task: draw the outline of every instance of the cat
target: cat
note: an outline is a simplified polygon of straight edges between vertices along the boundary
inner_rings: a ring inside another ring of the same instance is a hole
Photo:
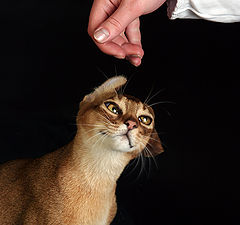
[[[83,99],[80,104],[80,108],[77,115],[77,134],[70,143],[55,151],[36,159],[10,161],[0,166],[0,225],[31,225],[35,224],[48,225],[109,225],[115,216],[117,209],[115,196],[116,182],[123,170],[130,160],[142,154],[147,157],[154,156],[164,151],[154,125],[154,114],[153,109],[134,97],[122,94],[118,91],[128,80],[122,76],[115,76],[106,81]]]

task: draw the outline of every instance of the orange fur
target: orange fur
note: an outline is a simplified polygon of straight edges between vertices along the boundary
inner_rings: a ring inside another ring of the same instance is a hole
[[[153,123],[149,128],[138,123],[138,129],[130,130],[128,139],[124,133],[126,128],[124,121],[130,118],[137,122],[135,118],[140,108],[154,118],[153,111],[141,103],[125,97],[117,95],[116,90],[126,83],[126,78],[119,76],[108,80],[93,92],[85,97],[81,103],[77,119],[78,130],[74,139],[67,145],[38,159],[26,160],[19,160],[8,162],[0,166],[0,225],[22,224],[27,225],[37,224],[56,225],[60,224],[77,225],[106,225],[110,224],[114,217],[117,209],[115,197],[116,181],[129,161],[140,153],[147,144],[150,144],[155,154],[161,153],[162,149],[158,137],[151,138],[154,125]],[[120,104],[125,114],[120,116],[115,115],[107,110],[103,102],[107,100],[107,98]],[[155,143],[158,149],[154,149]],[[133,148],[129,143],[132,142]]]

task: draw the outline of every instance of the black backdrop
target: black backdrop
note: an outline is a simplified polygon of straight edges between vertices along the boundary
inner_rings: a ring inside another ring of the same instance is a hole
[[[0,162],[18,158],[38,157],[67,143],[74,135],[76,129],[74,125],[76,113],[81,98],[106,79],[102,73],[107,75],[124,74],[132,78],[125,91],[144,100],[153,87],[153,93],[162,90],[151,102],[171,101],[177,104],[161,104],[154,106],[157,116],[157,128],[165,147],[166,152],[156,158],[157,168],[152,160],[146,160],[143,171],[135,162],[129,165],[119,180],[117,193],[120,210],[114,224],[138,224],[187,225],[240,224],[237,207],[239,198],[237,184],[239,179],[238,160],[237,154],[239,150],[237,126],[239,119],[239,54],[240,24],[223,24],[197,20],[182,20],[170,21],[166,15],[166,5],[150,15],[142,17],[142,31],[145,54],[142,65],[137,69],[126,62],[115,59],[100,52],[91,41],[86,32],[91,1],[67,1],[11,0],[0,2],[0,93],[1,106],[0,115]]]

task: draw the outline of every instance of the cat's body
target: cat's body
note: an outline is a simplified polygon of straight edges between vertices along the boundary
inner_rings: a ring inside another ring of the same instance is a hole
[[[161,145],[155,134],[152,120],[154,116],[152,110],[141,103],[141,108],[139,102],[128,97],[117,95],[116,89],[123,85],[127,80],[123,77],[115,77],[106,82],[89,95],[85,97],[81,103],[77,119],[78,129],[76,136],[69,144],[59,149],[40,158],[31,160],[18,160],[9,162],[0,166],[0,225],[22,224],[26,225],[35,224],[58,225],[62,224],[75,225],[108,225],[114,217],[117,209],[115,197],[116,182],[123,170],[130,160],[140,154],[143,148],[148,144],[151,150],[150,154],[159,154],[162,150]],[[144,120],[145,124],[140,125],[140,120]]]
[[[66,156],[71,152],[72,144],[62,148],[39,159],[23,161],[13,161],[6,164],[0,170],[0,177],[1,181],[0,190],[0,220],[2,225],[17,224],[86,224],[104,225],[107,224],[112,220],[116,210],[115,201],[115,185],[104,173],[103,177],[97,174],[94,167],[98,167],[97,162],[101,163],[104,161],[92,161],[95,165],[87,164],[83,164],[85,168],[79,168],[74,166],[71,161],[71,156]],[[95,174],[93,178],[89,177],[91,173]]]

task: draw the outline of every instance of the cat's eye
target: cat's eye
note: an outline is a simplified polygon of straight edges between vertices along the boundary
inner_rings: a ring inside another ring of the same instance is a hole
[[[118,105],[112,102],[106,102],[104,103],[108,110],[115,114],[120,114],[121,113],[121,109],[117,106]]]
[[[143,116],[139,116],[139,121],[144,124],[146,125],[150,125],[152,122],[152,118],[148,116],[142,115]]]

